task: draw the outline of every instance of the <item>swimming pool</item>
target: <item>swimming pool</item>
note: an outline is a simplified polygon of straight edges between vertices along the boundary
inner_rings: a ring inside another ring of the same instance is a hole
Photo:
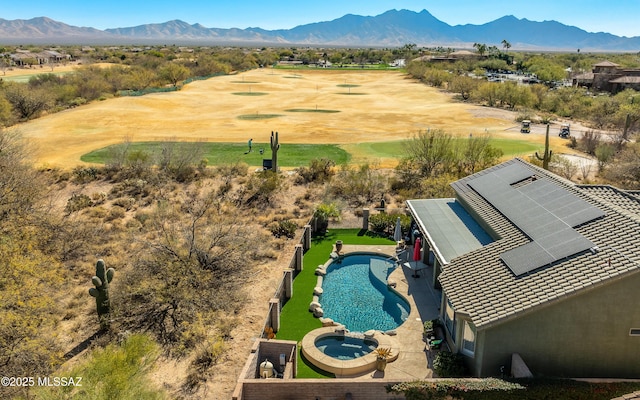
[[[320,297],[324,316],[344,325],[348,329],[353,332],[365,332],[369,330],[378,330],[385,331],[395,329],[405,321],[409,315],[410,307],[406,300],[387,287],[387,279],[389,275],[395,268],[395,263],[385,257],[371,254],[357,253],[347,255],[338,260],[334,260],[327,268],[322,285],[323,292]]]

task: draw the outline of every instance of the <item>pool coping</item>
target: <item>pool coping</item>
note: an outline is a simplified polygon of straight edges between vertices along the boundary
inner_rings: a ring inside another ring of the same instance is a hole
[[[324,337],[345,335],[344,327],[338,326],[328,326],[313,330],[306,334],[301,341],[301,351],[307,360],[317,367],[325,371],[335,374],[337,378],[356,376],[375,370],[377,357],[375,353],[373,352],[352,360],[341,360],[327,355],[317,348],[315,344],[316,340]],[[398,357],[400,352],[400,347],[394,338],[379,331],[375,331],[372,336],[366,336],[377,343],[377,348],[391,348],[391,356],[386,360],[389,362],[395,361]]]

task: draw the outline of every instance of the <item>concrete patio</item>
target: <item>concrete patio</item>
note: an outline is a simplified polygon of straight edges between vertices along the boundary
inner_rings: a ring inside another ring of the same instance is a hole
[[[349,378],[364,379],[387,379],[408,381],[433,377],[432,362],[438,350],[428,350],[423,337],[423,322],[436,318],[439,314],[441,299],[440,295],[431,285],[433,278],[433,268],[419,261],[410,261],[412,269],[402,265],[406,262],[401,255],[396,268],[389,277],[389,282],[395,282],[395,290],[407,300],[411,308],[408,318],[401,326],[396,329],[397,335],[393,337],[398,343],[400,353],[395,361],[388,363],[384,372],[374,371]],[[342,254],[353,252],[372,252],[385,254],[396,258],[396,246],[365,246],[344,244]],[[411,247],[407,251],[413,255]]]

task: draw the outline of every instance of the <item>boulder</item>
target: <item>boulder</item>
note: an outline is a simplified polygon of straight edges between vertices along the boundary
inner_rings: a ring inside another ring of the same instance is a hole
[[[320,318],[320,321],[323,327],[332,326],[336,325],[335,324],[335,322],[330,318],[326,318],[322,317],[324,318]]]
[[[314,302],[311,302],[309,307],[309,311],[315,312],[316,309],[321,307],[321,304],[317,302],[313,301]]]

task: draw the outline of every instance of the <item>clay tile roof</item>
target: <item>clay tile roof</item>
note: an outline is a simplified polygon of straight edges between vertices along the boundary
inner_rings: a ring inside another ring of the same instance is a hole
[[[457,311],[467,313],[477,328],[487,327],[521,315],[541,306],[615,279],[620,279],[631,273],[640,273],[640,254],[637,250],[640,246],[640,196],[608,186],[579,186],[519,159],[514,159],[452,183],[460,202],[467,205],[487,225],[499,235],[499,239],[483,247],[453,259],[444,269],[439,278],[444,291]],[[500,254],[530,241],[517,227],[470,187],[467,183],[475,177],[506,166],[513,163],[519,163],[532,170],[537,179],[546,179],[602,210],[607,215],[573,228],[598,247],[597,252],[585,251],[520,276],[515,276],[500,258]]]
[[[622,76],[624,77],[617,78],[610,81],[608,82],[613,83],[640,83],[640,76]]]

